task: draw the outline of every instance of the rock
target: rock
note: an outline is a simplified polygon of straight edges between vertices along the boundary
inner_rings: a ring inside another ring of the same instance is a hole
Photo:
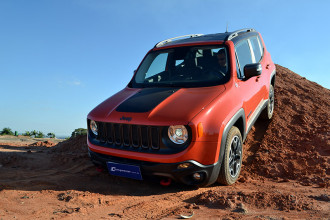
[[[231,200],[227,199],[225,203],[226,208],[230,208],[231,209],[235,208],[235,202],[234,204]]]
[[[237,208],[232,212],[244,213],[244,214],[248,213],[248,211],[244,204],[243,203],[239,203],[237,206]]]
[[[63,201],[68,202],[74,197],[70,196],[66,196],[65,193],[59,193],[61,194],[57,194],[59,195],[57,196],[59,201]]]

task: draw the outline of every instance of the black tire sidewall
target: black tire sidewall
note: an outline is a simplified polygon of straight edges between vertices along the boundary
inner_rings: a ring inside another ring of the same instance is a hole
[[[269,96],[267,108],[268,119],[271,119],[273,115],[275,104],[275,96],[274,89],[272,85],[270,85],[269,92]],[[274,100],[272,112],[270,114],[270,104],[269,104],[271,100],[270,99],[272,92],[273,94],[273,100]]]
[[[242,165],[243,149],[243,145],[241,133],[237,127],[233,126],[228,133],[226,140],[224,156],[221,167],[218,179],[218,182],[225,185],[230,185],[234,183],[235,183],[238,178],[239,177]],[[240,167],[238,172],[236,176],[234,177],[233,178],[230,174],[229,167],[229,155],[232,141],[235,136],[237,136],[242,146],[242,153],[240,161]]]

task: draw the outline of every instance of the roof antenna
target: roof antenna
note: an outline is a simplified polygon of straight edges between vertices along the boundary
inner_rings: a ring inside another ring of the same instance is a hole
[[[226,29],[226,33],[228,33],[228,23],[227,21]]]

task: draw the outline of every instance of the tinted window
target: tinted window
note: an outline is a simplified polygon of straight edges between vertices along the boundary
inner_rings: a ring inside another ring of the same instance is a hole
[[[149,68],[147,72],[146,71],[146,76],[147,78],[155,75],[165,70],[166,63],[168,54],[166,53],[162,53],[155,57],[155,58]]]
[[[230,77],[228,65],[228,54],[226,48],[221,46],[194,46],[192,47],[179,47],[166,50],[159,50],[150,52],[142,62],[133,79],[132,84],[133,87],[191,87],[212,86],[227,83]]]
[[[257,37],[254,37],[250,38],[250,40],[254,54],[256,63],[257,62],[260,62],[262,55],[262,51],[260,47],[260,43],[258,38]]]
[[[252,60],[250,48],[248,43],[247,40],[243,40],[237,45],[235,49],[236,51],[237,56],[240,68],[240,73],[238,73],[238,77],[241,79],[245,78],[244,77],[244,74],[243,69],[244,71],[244,67],[246,64],[250,64],[254,62]]]

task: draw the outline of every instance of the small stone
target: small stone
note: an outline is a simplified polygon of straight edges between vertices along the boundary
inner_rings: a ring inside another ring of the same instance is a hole
[[[74,197],[69,196],[68,195],[65,199],[66,202],[68,202]]]
[[[242,183],[246,182],[246,178],[244,177],[242,177],[237,180]]]
[[[59,193],[61,194],[58,194],[57,198],[58,196],[58,200],[62,201],[65,200],[65,194],[63,193]]]
[[[244,204],[243,203],[239,203],[237,206],[237,207],[234,211],[234,212],[243,213],[245,214],[249,212],[248,211]]]
[[[225,205],[226,207],[231,209],[235,208],[235,202],[234,204],[231,200],[227,199],[229,200],[226,200]]]

